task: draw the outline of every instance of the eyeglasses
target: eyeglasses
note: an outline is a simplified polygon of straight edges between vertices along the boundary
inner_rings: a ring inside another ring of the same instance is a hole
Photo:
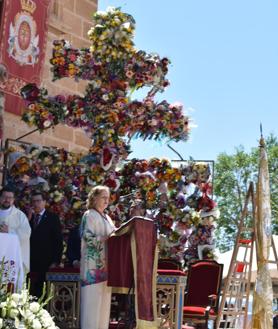
[[[15,197],[2,196],[3,199],[8,200],[13,200],[14,198]]]

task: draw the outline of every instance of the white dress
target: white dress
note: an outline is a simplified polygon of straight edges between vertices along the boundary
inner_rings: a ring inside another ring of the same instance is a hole
[[[81,286],[81,329],[108,329],[110,312],[111,298],[111,288],[107,286],[107,266],[106,262],[107,246],[106,240],[115,228],[113,223],[109,216],[104,216],[95,210],[91,209],[84,213],[81,226],[81,266],[80,270]]]

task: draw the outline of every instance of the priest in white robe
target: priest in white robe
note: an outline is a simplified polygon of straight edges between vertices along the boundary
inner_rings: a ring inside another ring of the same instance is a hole
[[[14,194],[13,190],[5,186],[0,192],[0,232],[3,233],[16,234],[19,240],[21,249],[21,257],[23,262],[23,266],[25,274],[29,273],[30,265],[30,240],[31,230],[28,219],[24,213],[20,210],[14,206]]]

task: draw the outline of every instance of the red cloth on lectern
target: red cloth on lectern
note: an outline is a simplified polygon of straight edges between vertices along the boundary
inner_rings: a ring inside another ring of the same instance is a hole
[[[50,0],[5,0],[3,4],[1,20],[1,28],[0,33],[2,37],[0,45],[0,63],[6,67],[8,77],[2,84],[0,81],[0,88],[5,94],[5,111],[20,115],[24,104],[20,94],[20,89],[26,84],[31,82],[39,84],[41,80],[41,74],[43,67],[43,63],[45,55],[48,11]]]
[[[113,236],[108,239],[108,286],[129,288],[134,287],[134,277],[132,261],[131,244],[131,232],[123,235],[117,236]]]
[[[114,287],[124,287],[129,288],[132,281],[130,276],[133,271],[135,286],[135,297],[138,311],[137,320],[154,321],[154,314],[155,300],[153,300],[154,282],[154,275],[156,267],[155,261],[156,259],[155,255],[156,249],[157,238],[155,226],[153,221],[142,217],[134,217],[116,232],[116,236],[112,237],[108,240],[108,285]],[[132,239],[135,239],[135,244],[136,250],[132,249]],[[136,264],[137,271],[134,272],[132,257]],[[120,278],[121,273],[123,274],[124,279]],[[125,286],[120,285],[125,283]],[[122,273],[128,273],[125,275]]]

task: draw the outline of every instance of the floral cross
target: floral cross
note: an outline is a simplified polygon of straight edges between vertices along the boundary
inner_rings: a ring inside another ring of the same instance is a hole
[[[162,92],[169,83],[165,77],[167,73],[169,60],[134,48],[133,38],[135,26],[135,22],[132,16],[122,12],[119,8],[109,8],[106,12],[97,11],[94,15],[95,25],[89,30],[88,35],[93,45],[89,48],[75,49],[67,42],[63,40],[54,42],[53,55],[51,61],[54,80],[66,77],[89,80],[84,96],[76,95],[65,96],[61,95],[53,96],[48,96],[46,89],[40,89],[34,85],[27,85],[22,90],[22,97],[29,101],[22,118],[27,124],[37,126],[41,131],[50,126],[63,123],[73,127],[81,127],[92,137],[92,145],[89,151],[91,163],[97,176],[103,177],[102,182],[107,178],[107,171],[114,168],[119,160],[126,159],[129,153],[129,142],[132,137],[158,140],[166,137],[175,141],[186,140],[188,136],[188,119],[183,113],[181,104],[170,104],[166,101],[155,102],[154,97],[158,91]],[[141,101],[131,99],[132,93],[142,87],[150,88],[145,98]]]

